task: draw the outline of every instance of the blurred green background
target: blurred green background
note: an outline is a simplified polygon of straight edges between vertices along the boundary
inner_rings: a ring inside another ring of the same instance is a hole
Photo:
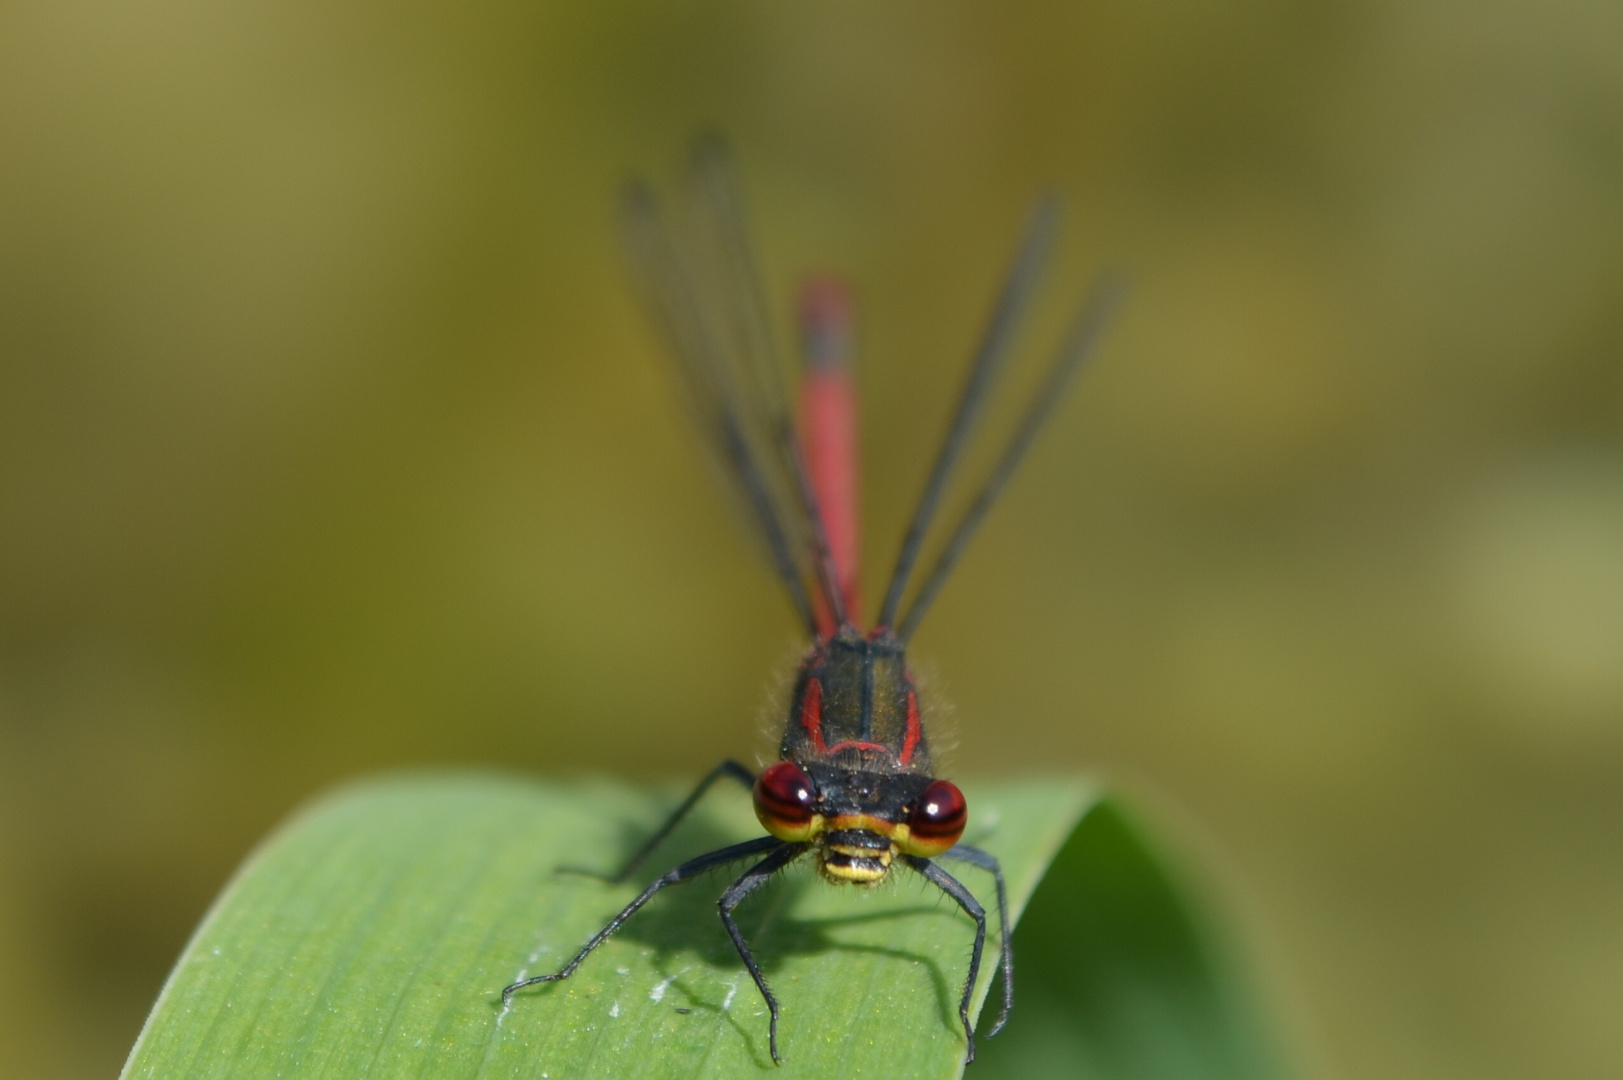
[[[1025,209],[1048,186],[1069,197],[1068,242],[1034,344],[1049,338],[1095,266],[1116,259],[1138,283],[1125,318],[926,622],[914,649],[952,705],[955,773],[1098,766],[1170,806],[1225,880],[1301,1057],[1326,1079],[1618,1075],[1623,1042],[1623,6],[1601,1],[1281,0],[1048,3],[389,4],[172,2],[0,6],[0,1076],[56,1079],[113,1075],[187,933],[246,849],[300,799],[341,777],[413,762],[664,775],[763,750],[767,701],[795,651],[795,621],[716,492],[616,258],[612,199],[632,170],[669,180],[699,126],[721,126],[737,144],[782,310],[803,270],[842,268],[862,297],[868,595],[876,594]]]

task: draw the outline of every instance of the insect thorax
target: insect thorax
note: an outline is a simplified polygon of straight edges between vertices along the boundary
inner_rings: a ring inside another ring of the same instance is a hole
[[[888,633],[877,632],[869,638],[850,628],[817,643],[802,663],[797,679],[780,752],[785,760],[834,764],[850,769],[929,774],[931,763],[912,675],[907,668],[904,646]]]

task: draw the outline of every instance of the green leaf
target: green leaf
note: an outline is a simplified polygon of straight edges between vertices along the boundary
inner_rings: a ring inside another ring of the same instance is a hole
[[[1112,798],[1096,804],[1065,843],[1020,921],[1015,936],[1019,1024],[1012,1022],[1004,1035],[980,1045],[973,1080],[1028,1080],[1033,1077],[1105,1077],[1138,1080],[1266,1080],[1287,1074],[1267,1034],[1260,1011],[1220,933],[1208,928],[1180,893],[1178,878],[1144,841],[1141,826]]]
[[[675,796],[612,782],[534,782],[484,775],[423,775],[381,780],[339,791],[298,815],[252,856],[213,908],[173,971],[126,1065],[124,1077],[534,1078],[731,1076],[945,1078],[961,1075],[964,1042],[956,1011],[974,925],[956,906],[911,872],[874,889],[826,886],[811,869],[792,870],[745,903],[738,917],[783,1005],[780,1068],[768,1056],[766,1009],[720,926],[714,903],[727,877],[701,878],[663,892],[565,982],[523,992],[504,1008],[499,990],[519,977],[556,969],[638,890],[556,870],[561,864],[611,870],[657,826]],[[1003,860],[1013,909],[1020,912],[1057,853],[1061,858],[1017,942],[1017,1010],[1005,1035],[981,1040],[976,1075],[1075,1075],[1071,1062],[1123,1076],[1245,1075],[1250,1043],[1182,905],[1123,819],[1085,782],[1061,779],[965,786],[971,807],[970,837]],[[742,790],[713,794],[654,861],[664,864],[759,833]],[[986,874],[952,863],[969,886],[993,908]],[[975,1008],[992,985],[991,940]],[[1031,1071],[1026,1059],[1063,1070]]]

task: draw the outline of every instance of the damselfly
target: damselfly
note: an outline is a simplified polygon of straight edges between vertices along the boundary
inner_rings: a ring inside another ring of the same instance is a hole
[[[751,788],[757,816],[767,835],[687,860],[647,886],[556,972],[521,980],[503,989],[504,1002],[525,986],[563,980],[660,890],[726,864],[755,860],[719,898],[720,919],[770,1011],[769,1047],[777,1062],[780,1005],[733,916],[739,904],[790,863],[810,856],[828,882],[874,886],[899,865],[919,874],[954,900],[975,923],[975,937],[959,1005],[968,1062],[974,1060],[974,1031],[968,1014],[988,928],[984,906],[941,862],[963,863],[987,872],[994,882],[1000,927],[1001,1011],[988,1036],[1003,1029],[1012,1006],[1013,968],[1004,877],[993,855],[960,841],[969,816],[960,788],[933,773],[929,739],[905,649],[920,620],[1076,372],[1086,362],[1124,291],[1119,278],[1103,276],[1085,299],[1007,443],[954,525],[905,610],[902,603],[940,502],[1034,295],[1056,235],[1059,208],[1052,198],[1038,204],[1012,263],[904,540],[876,621],[866,632],[858,626],[856,396],[849,364],[852,310],[842,287],[830,280],[812,284],[801,295],[803,370],[799,380],[798,420],[787,392],[730,156],[719,139],[701,139],[689,177],[696,234],[686,246],[675,243],[649,187],[633,184],[622,207],[627,244],[645,300],[678,362],[691,407],[748,511],[812,644],[798,667],[777,761],[758,773],[731,759],[714,768],[612,880],[627,880],[718,779],[730,778]]]

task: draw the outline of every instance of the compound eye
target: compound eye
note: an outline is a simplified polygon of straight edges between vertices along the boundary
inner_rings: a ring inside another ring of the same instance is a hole
[[[765,769],[757,779],[754,788],[754,805],[757,817],[767,832],[779,839],[795,842],[809,839],[821,823],[816,811],[817,799],[812,781],[805,771],[792,762],[781,761]]]
[[[909,853],[927,856],[939,854],[953,846],[963,833],[967,820],[967,802],[957,786],[946,780],[934,780],[921,794],[909,818]]]

